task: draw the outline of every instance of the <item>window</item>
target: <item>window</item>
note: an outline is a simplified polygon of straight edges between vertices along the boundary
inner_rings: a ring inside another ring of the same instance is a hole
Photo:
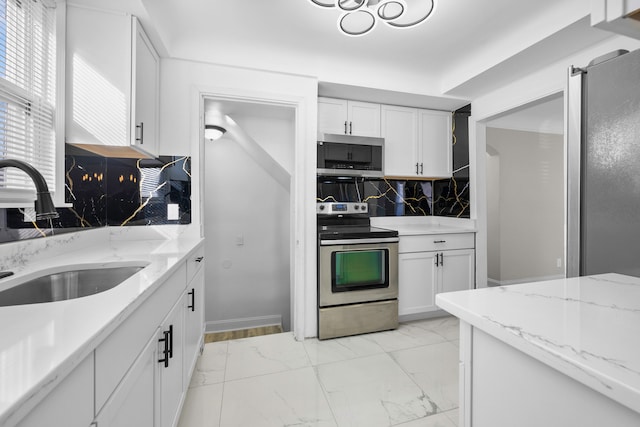
[[[18,159],[30,163],[44,176],[51,190],[55,189],[55,81],[56,49],[55,26],[55,0],[0,0],[0,158]],[[34,185],[25,173],[15,168],[0,169],[0,202],[33,200]]]

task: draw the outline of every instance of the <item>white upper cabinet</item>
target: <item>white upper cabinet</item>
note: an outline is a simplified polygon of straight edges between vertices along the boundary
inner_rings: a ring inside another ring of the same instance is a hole
[[[417,178],[446,178],[452,176],[452,118],[449,112],[385,105],[381,108],[382,124],[382,135],[385,139],[385,176],[394,177]]]
[[[66,142],[74,144],[89,144],[120,147],[135,147],[155,156],[157,152],[159,65],[158,56],[135,17],[128,15],[67,4],[66,31],[66,99]]]
[[[382,135],[385,140],[384,161],[384,172],[386,176],[398,176],[417,175],[419,171],[417,158],[418,144],[418,110],[414,108],[401,107],[397,106],[383,105],[381,110],[382,120]]]
[[[132,45],[134,50],[133,57],[137,59],[132,63],[132,98],[132,145],[153,155],[158,156],[159,75],[159,56],[136,18],[132,16],[132,34],[134,39]]]
[[[380,116],[380,105],[372,103],[320,97],[318,99],[318,128],[319,132],[336,134],[343,134],[360,136],[381,137]]]
[[[452,176],[452,115],[448,112],[421,109],[418,113],[419,115],[419,127],[418,131],[419,135],[418,158],[420,161],[420,174],[427,177],[442,178],[447,178]]]

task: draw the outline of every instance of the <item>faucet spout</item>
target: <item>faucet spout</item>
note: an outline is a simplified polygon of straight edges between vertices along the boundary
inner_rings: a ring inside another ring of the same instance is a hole
[[[56,210],[49,191],[46,181],[40,172],[31,165],[23,161],[14,159],[0,159],[0,168],[13,167],[20,169],[29,175],[36,187],[37,196],[35,203],[36,219],[48,219],[57,218],[59,215]]]

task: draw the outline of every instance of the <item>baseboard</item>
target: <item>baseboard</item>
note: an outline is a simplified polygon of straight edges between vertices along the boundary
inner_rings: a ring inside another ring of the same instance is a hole
[[[400,323],[408,322],[433,318],[439,317],[450,316],[450,314],[443,310],[436,310],[427,312],[420,313],[400,315],[398,317]]]
[[[489,278],[487,280],[488,287],[502,286],[526,283],[543,281],[560,279],[564,279],[566,277],[563,275],[554,275],[550,276],[546,276],[526,278],[509,280],[505,280],[501,281]]]
[[[230,319],[226,320],[210,321],[206,321],[205,331],[206,333],[221,332],[246,329],[269,326],[282,325],[282,315],[273,315],[271,316],[265,316],[246,318]]]

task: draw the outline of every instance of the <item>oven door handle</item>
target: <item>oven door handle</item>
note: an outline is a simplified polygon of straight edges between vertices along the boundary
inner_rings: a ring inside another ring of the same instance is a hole
[[[399,237],[390,237],[388,238],[376,238],[354,239],[332,240],[321,240],[320,243],[321,246],[344,245],[366,244],[387,243],[395,243],[399,242]]]

